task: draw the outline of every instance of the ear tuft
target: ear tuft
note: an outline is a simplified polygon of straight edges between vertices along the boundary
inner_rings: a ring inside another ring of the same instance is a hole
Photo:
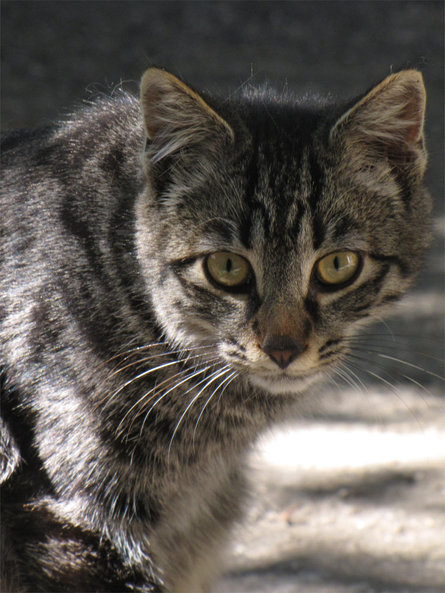
[[[200,96],[172,74],[156,68],[151,68],[144,73],[141,82],[141,101],[145,128],[148,139],[154,144],[153,159],[157,161],[184,148],[201,145],[202,149],[211,149],[212,142],[215,143],[223,137],[229,137],[233,142],[234,134],[231,128]]]

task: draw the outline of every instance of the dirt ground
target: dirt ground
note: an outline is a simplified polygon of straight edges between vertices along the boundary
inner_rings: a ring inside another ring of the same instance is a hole
[[[219,593],[312,593],[443,592],[445,588],[445,408],[442,398],[421,394],[414,389],[400,389],[398,396],[384,389],[370,388],[363,392],[345,389],[342,393],[330,394],[328,418],[301,421],[265,440],[252,457],[252,479],[255,497],[246,522],[238,531],[233,549],[231,572],[220,584]]]
[[[100,2],[2,1],[2,130],[50,122],[98,92],[107,92],[122,81],[132,90],[146,67],[154,64],[171,69],[196,87],[227,94],[248,82],[301,92],[344,97],[362,91],[399,66],[412,65],[423,70],[428,93],[426,134],[430,157],[427,182],[435,199],[434,214],[435,239],[418,282],[391,320],[368,329],[360,354],[364,360],[349,368],[349,374],[306,395],[293,422],[262,438],[248,461],[253,494],[245,523],[237,529],[226,574],[217,587],[218,593],[434,593],[445,592],[445,522],[444,253],[445,225],[443,193],[443,40],[444,6],[442,1],[368,2],[280,2]]]

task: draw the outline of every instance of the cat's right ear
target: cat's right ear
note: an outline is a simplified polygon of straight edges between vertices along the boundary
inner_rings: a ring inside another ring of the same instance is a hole
[[[179,153],[183,154],[192,148],[203,153],[212,152],[225,140],[233,141],[234,137],[233,131],[229,124],[214,111],[200,96],[172,74],[156,68],[150,68],[144,74],[141,81],[141,103],[146,135],[150,145],[150,157],[153,162],[157,162],[168,156]]]

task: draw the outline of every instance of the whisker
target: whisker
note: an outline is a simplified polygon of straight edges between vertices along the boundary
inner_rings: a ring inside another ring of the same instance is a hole
[[[433,396],[433,393],[424,385],[419,381],[408,375],[399,371],[396,369],[392,369],[392,373],[396,373],[398,377],[400,377],[405,380],[413,384],[429,396]],[[349,356],[361,362],[369,362],[353,353],[349,353]],[[388,369],[377,361],[373,362],[378,366],[384,371],[388,373]],[[418,367],[421,371],[426,373],[426,371],[420,367]],[[421,392],[418,397],[422,397]],[[367,370],[360,367],[361,370]],[[404,362],[403,360],[399,362]]]
[[[210,377],[206,378],[203,382],[207,379],[204,386],[200,389],[198,393],[194,396],[187,406],[184,411],[181,415],[176,425],[171,438],[168,449],[168,454],[170,454],[172,444],[175,436],[184,418],[189,410],[198,399],[205,389],[220,377],[230,371],[231,367],[227,365],[219,369],[211,374]]]
[[[390,336],[395,343],[396,340],[392,329],[388,323],[384,318],[380,318],[378,321],[387,329],[390,335]]]
[[[140,364],[163,357],[170,356],[177,354],[184,354],[185,350],[183,349],[179,349],[175,350],[171,350],[164,352],[157,353],[150,356],[141,358],[115,370],[111,374],[109,378],[111,378],[133,366]],[[209,348],[209,346],[202,346],[198,347],[188,348],[186,350],[192,351],[201,350],[205,348]],[[178,362],[182,362],[190,359],[189,353],[183,358],[178,359]]]
[[[155,342],[157,343],[152,343],[142,346],[137,346],[129,349],[125,351],[120,352],[111,357],[102,363],[103,367],[104,366],[108,365],[115,360],[121,357],[125,357],[124,360],[125,360],[138,353],[141,351],[147,350],[151,348],[162,346],[166,346],[167,344],[163,342]]]
[[[180,362],[176,360],[174,361],[170,361],[166,363],[150,368],[135,376],[128,380],[124,383],[109,396],[107,396],[107,403],[109,403],[120,393],[127,387],[137,381],[153,373],[165,368],[175,365],[180,364]]]
[[[404,406],[409,412],[414,419],[419,423],[419,418],[407,404],[404,399],[399,389],[392,383],[384,377],[373,371],[367,368],[363,368],[359,370],[365,371],[366,373],[375,378],[380,382],[387,386],[390,390]],[[353,354],[352,358],[361,362],[369,363],[369,361],[361,357],[354,355]],[[357,365],[355,365],[349,361],[349,364],[357,368]]]
[[[206,361],[192,369],[186,368],[172,376],[168,377],[145,393],[139,398],[127,412],[118,425],[118,430],[130,413],[138,406],[146,406],[159,392],[160,387],[175,381],[179,377],[189,373],[182,381],[176,383],[169,389],[161,394],[161,395],[151,407],[146,414],[140,430],[141,433],[143,429],[148,416],[157,403],[179,386],[196,376],[198,376],[207,370],[210,363],[219,359],[216,357]],[[128,429],[130,430],[136,419],[142,412],[135,414],[135,416]]]
[[[379,357],[397,362],[406,366],[419,370],[428,375],[438,379],[445,382],[445,378],[435,373],[417,365],[392,356],[380,353],[376,353]]]
[[[377,347],[369,347],[364,344],[356,343],[350,343],[353,349],[360,352],[376,354],[380,358],[390,360],[414,369],[420,371],[425,374],[440,380],[441,381],[445,381],[445,377],[442,376],[421,366],[404,360],[382,352],[382,349],[377,349]],[[441,360],[415,351],[409,350],[411,353],[415,354],[429,358],[438,362],[442,362]]]
[[[405,401],[402,396],[399,390],[392,384],[379,375],[371,371],[367,370],[368,374],[375,377],[389,387],[392,392],[403,405],[415,421],[421,425],[419,418],[411,408]]]
[[[433,394],[428,388],[418,381],[411,377],[405,374],[401,374],[402,377],[415,385],[423,391],[429,396],[433,396]],[[419,393],[420,397],[423,397],[420,395]]]
[[[135,366],[142,365],[152,360],[156,360],[161,357],[178,354],[176,361],[170,361],[174,364],[182,363],[192,358],[202,358],[206,353],[206,349],[214,349],[215,344],[208,344],[199,346],[178,348],[173,350],[169,350],[166,352],[159,352],[149,356],[145,356],[112,371],[106,378],[107,381],[111,380],[117,376],[118,374]],[[110,395],[107,393],[97,402],[96,407],[105,406],[109,405],[112,400],[126,387],[134,381],[145,376],[142,372],[141,374],[131,379],[122,385]],[[128,350],[130,354],[124,357],[124,362],[141,353],[145,353],[148,349],[160,346],[168,347],[168,343],[159,342],[141,346]],[[197,352],[201,350],[203,354],[197,354],[193,357],[189,356],[191,352]],[[158,366],[151,369],[147,369],[150,373],[163,367]],[[108,362],[122,356],[122,354],[118,354],[107,361]],[[105,362],[101,364],[104,366]]]
[[[141,435],[149,415],[157,404],[161,401],[169,394],[185,383],[204,373],[210,369],[207,362],[204,367],[199,370],[194,369],[191,373],[178,383],[176,383],[170,388],[165,392],[162,393],[156,400],[145,415],[141,426],[140,433]],[[155,397],[156,393],[154,393],[144,404],[148,403]],[[199,385],[206,380],[204,379],[196,384]],[[185,392],[185,394],[189,393],[193,387]],[[157,388],[150,391],[152,392],[156,392]],[[150,393],[149,391],[146,395]]]
[[[194,441],[196,433],[197,428],[200,420],[207,406],[217,391],[226,383],[226,384],[220,394],[220,398],[228,386],[235,378],[239,374],[235,369],[229,376],[224,378],[222,382],[218,384],[206,401],[196,421],[194,430],[193,435],[193,441]]]
[[[335,374],[339,377],[349,385],[355,388],[356,386],[351,380],[345,369],[340,367],[340,365],[337,365],[334,369]]]
[[[342,340],[346,342],[350,341],[355,342],[369,343],[370,340],[378,340],[378,344],[385,345],[384,342],[389,342],[393,347],[396,343],[397,348],[405,346],[400,340],[409,340],[417,342],[415,343],[422,342],[434,345],[438,342],[437,338],[429,336],[422,336],[404,333],[399,333],[395,334],[395,337],[385,334],[375,333],[369,333],[363,332],[356,335],[342,337]]]
[[[338,375],[342,380],[342,378],[337,372],[338,369],[336,368],[331,368],[329,371],[329,381],[331,381],[333,382],[336,389],[340,391],[341,390],[341,386],[338,383],[333,375]]]
[[[367,388],[358,376],[352,369],[348,367],[346,363],[339,363],[336,368],[337,374],[341,377],[350,385],[354,388],[360,390],[358,391],[366,392]]]
[[[346,342],[369,343],[376,343],[376,345],[387,346],[388,342],[392,348],[402,346],[413,348],[413,342],[418,343],[423,343],[434,345],[438,344],[438,338],[434,337],[418,336],[402,333],[396,335],[396,340],[394,340],[390,337],[382,334],[372,333],[373,334],[362,333],[357,335],[345,336],[341,339]],[[409,343],[403,342],[403,340],[411,342]]]
[[[185,360],[178,360],[170,361],[154,367],[148,369],[142,372],[128,380],[124,383],[107,398],[108,402],[109,402],[113,399],[127,387],[132,384],[139,380],[144,378],[151,374],[163,369],[176,365],[185,363]],[[198,359],[203,357],[200,355],[195,355],[188,358],[188,360]]]
[[[162,385],[167,385],[181,376],[187,373],[190,373],[190,369],[183,369],[183,370],[165,379],[160,383],[156,385],[141,396],[137,400],[125,414],[121,420],[117,428],[118,431],[128,416],[132,413],[134,409],[141,405],[144,405],[148,403],[152,400],[154,396],[149,398],[148,401],[146,398],[152,394],[156,393]],[[134,422],[134,419],[129,428],[131,429],[131,427]],[[194,371],[190,374],[193,375]]]

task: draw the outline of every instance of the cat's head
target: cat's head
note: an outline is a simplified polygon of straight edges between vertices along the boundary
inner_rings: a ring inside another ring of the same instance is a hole
[[[421,73],[410,69],[392,75],[346,107],[303,104],[266,95],[219,102],[204,99],[169,73],[150,68],[142,79],[141,100],[147,138],[146,161],[148,188],[138,205],[138,251],[157,317],[168,339],[184,348],[212,344],[218,357],[251,383],[272,393],[299,392],[343,358],[350,340],[360,326],[378,316],[406,290],[419,267],[429,236],[429,201],[421,185],[426,161],[423,137],[425,94]]]

